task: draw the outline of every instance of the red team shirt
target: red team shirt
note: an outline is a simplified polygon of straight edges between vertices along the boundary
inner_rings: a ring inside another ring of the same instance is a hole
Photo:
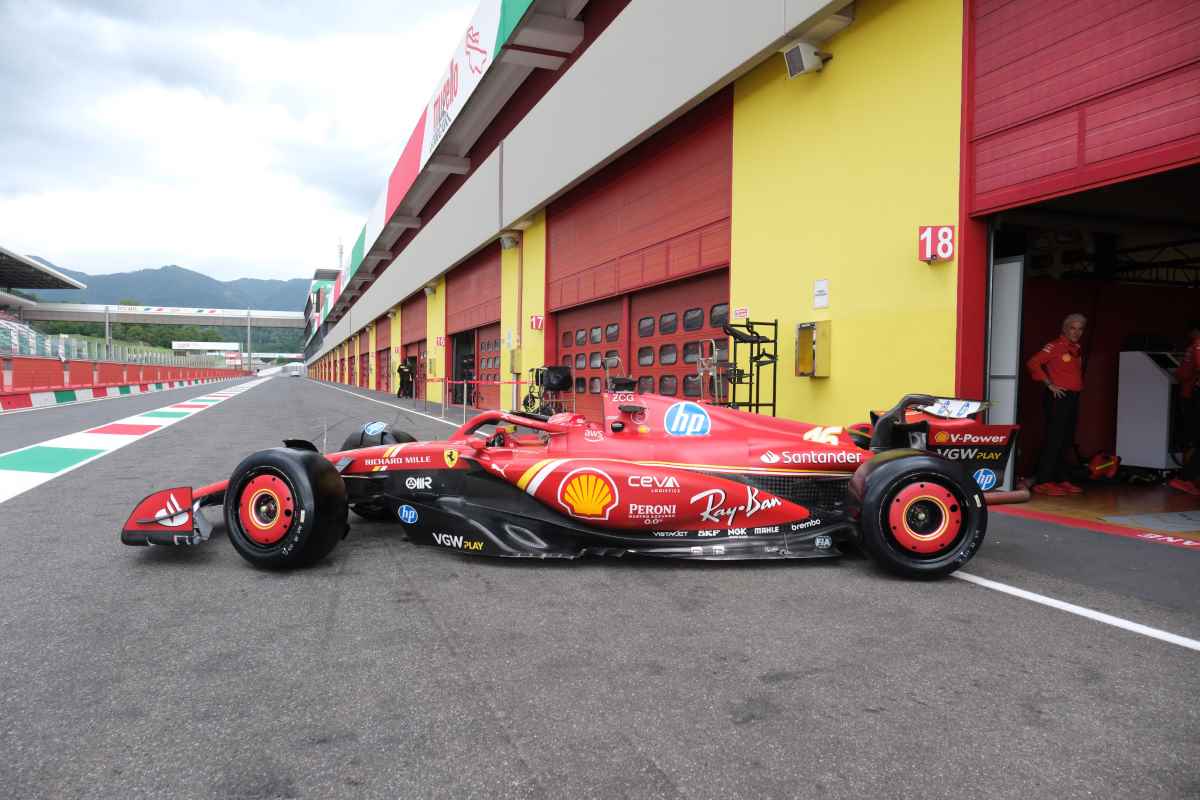
[[[1048,377],[1052,383],[1066,390],[1080,392],[1083,387],[1082,360],[1080,356],[1080,346],[1076,343],[1072,343],[1063,335],[1046,345],[1026,362],[1027,368],[1034,381],[1042,382]]]
[[[1181,391],[1181,395],[1185,398],[1191,397],[1200,373],[1200,339],[1193,339],[1188,348],[1177,372],[1177,377]]]

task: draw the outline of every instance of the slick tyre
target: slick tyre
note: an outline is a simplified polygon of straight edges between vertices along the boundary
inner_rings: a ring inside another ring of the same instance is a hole
[[[234,471],[225,495],[224,516],[229,539],[240,555],[256,567],[283,570],[308,566],[324,558],[347,533],[347,493],[341,476],[328,460],[316,452],[283,448],[255,452],[242,461]]]
[[[365,423],[359,430],[349,435],[341,447],[343,451],[383,445],[416,442],[415,438],[406,432],[393,428],[389,428],[380,422]],[[366,520],[378,522],[394,520],[392,508],[384,502],[358,502],[350,507],[356,515]]]
[[[858,469],[850,484],[849,497],[851,508],[858,514],[860,541],[863,550],[880,566],[897,575],[916,578],[934,578],[952,573],[972,558],[984,540],[987,524],[987,512],[981,491],[960,465],[920,451],[896,450],[879,454]]]

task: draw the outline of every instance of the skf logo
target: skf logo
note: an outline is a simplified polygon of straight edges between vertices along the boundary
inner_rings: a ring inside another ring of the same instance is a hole
[[[164,508],[160,509],[155,513],[154,520],[157,524],[167,527],[179,527],[185,524],[189,521],[189,514],[180,504],[176,499],[173,494],[169,494]]]
[[[558,501],[568,512],[571,516],[587,519],[602,519],[607,520],[611,511],[618,503],[617,486],[610,476],[600,470],[592,468],[582,468],[569,473],[560,484],[558,492]]]
[[[949,433],[943,430],[936,433],[934,437],[934,442],[940,444],[948,443],[950,441],[950,437]]]
[[[708,436],[711,429],[711,422],[708,412],[697,403],[686,401],[675,403],[668,408],[664,418],[664,426],[668,434],[674,436]]]
[[[446,448],[443,453],[445,463],[447,467],[453,469],[459,460],[459,453],[456,449],[450,448]]]
[[[410,490],[430,490],[433,478],[426,476],[422,477],[410,477],[406,478],[405,483],[406,488]]]

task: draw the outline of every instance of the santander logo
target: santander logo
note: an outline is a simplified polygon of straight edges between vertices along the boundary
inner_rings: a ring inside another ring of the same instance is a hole
[[[182,526],[188,522],[188,513],[179,503],[175,498],[173,494],[169,494],[165,507],[157,511],[154,518],[156,523],[160,525],[173,528]]]
[[[765,451],[760,457],[760,461],[767,464],[776,464],[781,461],[781,457],[778,455],[771,451]]]

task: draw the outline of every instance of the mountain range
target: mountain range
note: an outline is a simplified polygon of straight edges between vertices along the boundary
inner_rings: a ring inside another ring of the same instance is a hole
[[[301,278],[285,280],[243,278],[229,281],[220,281],[195,271],[174,265],[103,275],[92,275],[61,267],[37,256],[30,257],[85,284],[88,288],[81,290],[38,290],[33,293],[40,301],[82,303],[115,304],[123,300],[136,300],[139,304],[176,307],[221,308],[293,311],[304,311],[310,280]]]

